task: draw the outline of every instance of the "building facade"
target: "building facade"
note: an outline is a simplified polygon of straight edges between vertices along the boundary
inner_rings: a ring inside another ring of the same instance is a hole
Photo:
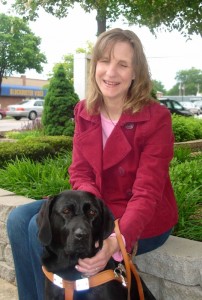
[[[2,85],[1,84],[0,103],[0,107],[6,109],[8,105],[22,102],[25,98],[44,98],[47,92],[47,90],[48,80],[36,79],[27,78],[24,74],[19,77],[13,77],[3,78]]]

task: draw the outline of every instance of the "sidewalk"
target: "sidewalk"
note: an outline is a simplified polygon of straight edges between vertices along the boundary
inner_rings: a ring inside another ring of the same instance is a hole
[[[0,300],[18,300],[18,298],[17,289],[15,285],[9,283],[1,278],[0,279]]]

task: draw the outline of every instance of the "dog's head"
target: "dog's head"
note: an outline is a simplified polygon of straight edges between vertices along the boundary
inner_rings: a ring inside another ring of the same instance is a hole
[[[43,205],[39,213],[37,220],[39,231],[39,239],[43,245],[53,250],[58,249],[64,251],[66,255],[75,255],[79,257],[89,257],[95,254],[96,251],[101,248],[103,244],[103,240],[109,236],[113,230],[114,226],[114,220],[111,213],[102,201],[90,193],[82,191],[77,191],[67,190],[57,195],[49,197],[49,198]],[[98,248],[94,246],[96,242],[98,244]]]

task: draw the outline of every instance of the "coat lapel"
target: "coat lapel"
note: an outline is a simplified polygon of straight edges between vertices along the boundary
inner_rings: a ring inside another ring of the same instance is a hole
[[[99,122],[93,124],[92,125],[89,129],[79,135],[78,139],[82,154],[95,171],[99,173],[100,174],[102,170],[102,157],[103,153],[102,144],[102,130]]]
[[[134,138],[135,132],[134,127],[136,127],[138,122],[145,122],[143,121],[150,119],[149,108],[145,106],[144,110],[135,114],[124,113],[121,117],[119,121],[107,141],[103,153],[103,170],[105,170],[117,164],[122,160],[132,151],[132,147],[127,138],[124,132],[128,130],[133,130],[134,134],[132,138],[133,140]]]
[[[113,132],[111,134],[106,143],[103,153],[103,170],[107,169],[119,163],[131,150],[131,146],[125,136],[123,132],[118,125],[117,125]]]

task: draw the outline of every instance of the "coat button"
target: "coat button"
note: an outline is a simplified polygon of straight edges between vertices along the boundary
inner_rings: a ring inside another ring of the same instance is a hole
[[[132,195],[132,190],[130,189],[129,188],[126,192],[127,197],[131,197]]]
[[[121,167],[119,167],[118,170],[120,176],[124,176],[125,172],[125,170]]]
[[[128,123],[126,123],[125,126],[126,129],[133,129],[134,127],[134,123],[130,122]]]

